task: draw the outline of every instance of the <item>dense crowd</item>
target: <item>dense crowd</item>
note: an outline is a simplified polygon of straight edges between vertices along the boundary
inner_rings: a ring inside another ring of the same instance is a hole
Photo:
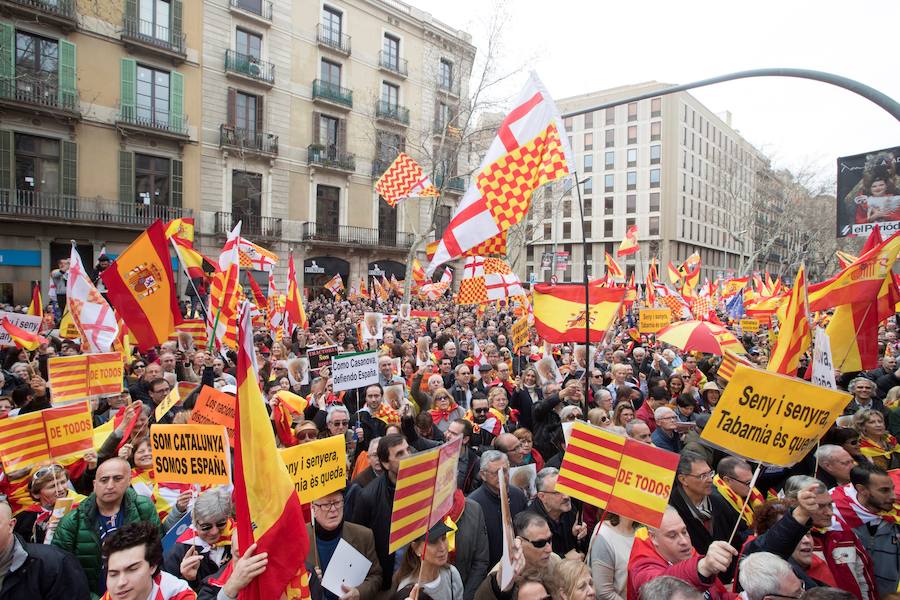
[[[339,435],[347,441],[346,489],[313,501],[308,509],[310,591],[313,599],[431,598],[435,600],[587,600],[793,599],[868,600],[900,598],[900,517],[891,470],[900,464],[900,375],[896,324],[889,320],[881,331],[882,366],[870,372],[837,375],[839,384],[854,396],[845,414],[805,459],[790,468],[764,467],[752,488],[753,465],[699,439],[727,383],[717,376],[720,358],[657,344],[652,336],[635,336],[627,319],[620,319],[590,355],[572,345],[512,349],[511,328],[522,308],[458,306],[447,300],[412,306],[438,312],[438,317],[399,319],[400,299],[378,303],[320,297],[305,303],[310,328],[279,340],[259,331],[255,337],[261,387],[271,414],[289,414],[290,428],[278,430],[278,443],[287,446]],[[97,448],[68,464],[42,464],[2,475],[0,511],[0,599],[233,599],[267,568],[266,554],[237,546],[231,488],[165,483],[155,478],[148,434],[153,423],[187,423],[202,385],[235,394],[235,352],[211,353],[181,338],[127,358],[122,393],[93,399],[94,427],[112,424]],[[566,448],[566,424],[579,420],[679,454],[677,476],[661,525],[649,528],[624,516],[603,512],[555,490]],[[406,456],[459,438],[463,441],[452,508],[427,535],[390,554],[388,542],[399,463]],[[81,353],[78,343],[48,335],[50,342],[31,352],[9,348],[1,352],[0,411],[6,418],[52,407],[46,362],[52,356]],[[379,384],[335,394],[327,366],[311,370],[307,350],[336,344],[342,351],[378,349]],[[335,595],[320,583],[342,539],[372,562],[364,583]],[[507,478],[514,536],[512,585],[503,586],[498,567],[504,552],[499,478]],[[358,326],[373,307],[387,316],[381,340],[361,343]],[[750,359],[764,367],[770,349],[766,332],[742,337]],[[158,420],[154,410],[180,381],[199,386]],[[302,412],[286,411],[277,394],[284,389],[306,400]],[[161,539],[189,514],[191,526],[164,551]],[[73,498],[77,507],[56,523],[51,514],[58,498]]]

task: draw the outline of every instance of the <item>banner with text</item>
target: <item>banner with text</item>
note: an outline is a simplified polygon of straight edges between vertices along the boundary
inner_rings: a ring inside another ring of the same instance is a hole
[[[211,425],[220,425],[226,428],[230,445],[233,447],[235,437],[234,433],[235,421],[235,396],[220,391],[208,386],[203,386],[198,396],[194,409],[191,413],[190,424]]]
[[[837,389],[834,367],[830,345],[830,339],[824,328],[816,326],[814,338],[814,350],[812,368],[811,382],[816,385],[835,390]]]
[[[837,237],[867,236],[877,223],[885,240],[900,229],[900,175],[897,168],[897,163],[900,158],[900,147],[893,147],[851,156],[837,158]]]
[[[511,328],[511,337],[513,344],[514,352],[518,353],[522,349],[528,347],[528,331],[529,329],[527,316],[523,316],[514,323]]]
[[[344,436],[331,436],[326,438],[287,448],[280,449],[281,456],[294,483],[295,489],[302,503],[306,504],[336,491],[343,490],[346,484],[347,457]]]
[[[373,351],[338,355],[332,360],[331,369],[333,381],[333,391],[335,392],[363,387],[379,381],[378,362],[378,351]]]
[[[654,334],[671,323],[671,309],[640,309],[639,314],[639,332],[642,333]]]
[[[111,352],[107,353],[53,357],[48,360],[49,385],[52,391],[52,400],[54,404],[61,404],[95,395],[118,394],[123,390],[123,364],[121,352]]]
[[[0,419],[0,456],[4,469],[7,473],[40,462],[52,459],[58,459],[92,449],[93,431],[90,408],[87,402],[81,402],[62,407],[48,409],[19,416]]]
[[[0,322],[6,317],[11,324],[24,330],[30,333],[38,333],[42,319],[38,316],[12,312],[0,311]],[[15,343],[4,328],[0,327],[0,347],[5,346],[15,346]]]
[[[228,437],[225,427],[217,425],[165,425],[153,424],[150,431],[152,455],[156,481],[208,485],[226,485],[231,483],[230,468],[230,457]]]

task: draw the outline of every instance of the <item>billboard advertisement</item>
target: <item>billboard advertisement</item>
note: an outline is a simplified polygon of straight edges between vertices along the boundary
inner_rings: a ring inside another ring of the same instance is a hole
[[[900,175],[896,164],[900,158],[900,146],[852,156],[838,158],[837,164],[837,237],[866,236],[877,223],[886,237],[900,230]]]

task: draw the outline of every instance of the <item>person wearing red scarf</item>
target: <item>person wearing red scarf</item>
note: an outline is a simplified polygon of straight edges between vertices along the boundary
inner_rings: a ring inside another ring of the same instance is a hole
[[[434,426],[443,435],[453,420],[464,417],[465,412],[453,399],[450,393],[445,388],[438,388],[433,395],[433,406],[429,412],[432,418]]]

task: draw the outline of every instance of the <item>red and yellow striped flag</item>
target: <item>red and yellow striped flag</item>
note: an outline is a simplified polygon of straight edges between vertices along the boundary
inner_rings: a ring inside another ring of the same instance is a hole
[[[606,508],[612,494],[625,445],[626,438],[576,420],[573,426],[557,482],[556,491],[581,500],[601,509]]]
[[[123,379],[123,365],[121,353],[117,352],[108,353],[53,357],[48,360],[48,375],[54,404],[58,404],[86,398],[93,395],[116,394],[122,391]]]
[[[8,473],[16,470],[26,465],[50,459],[49,449],[47,445],[42,412],[35,412],[21,416],[0,419],[0,454],[4,469]]]
[[[728,382],[731,378],[738,363],[751,368],[755,368],[754,364],[748,360],[729,350],[724,350],[723,359],[717,371],[716,376]]]
[[[230,233],[219,257],[219,272],[215,273],[211,279],[209,299],[208,315],[210,332],[210,344],[215,343],[216,348],[220,349],[225,346],[235,348],[237,344],[237,314],[239,291],[239,250],[241,222],[238,222]]]
[[[310,594],[304,584],[299,589],[293,588],[293,582],[306,580],[304,561],[310,546],[300,501],[286,467],[277,450],[274,434],[261,392],[258,379],[250,311],[246,309],[241,313],[238,334],[237,400],[235,406],[234,495],[239,546],[245,549],[256,542],[258,553],[268,553],[268,565],[264,572],[252,580],[240,594],[241,600],[268,600],[280,598],[284,594],[292,598]]]
[[[205,320],[200,319],[188,319],[177,325],[174,333],[170,335],[169,340],[174,341],[178,341],[179,334],[187,334],[192,338],[195,349],[202,349],[206,347],[208,343],[208,338]]]
[[[620,279],[624,280],[625,276],[625,273],[612,256],[606,251],[605,256],[606,273],[608,277],[612,277],[614,279]]]
[[[285,330],[289,336],[295,327],[304,330],[308,329],[308,322],[297,282],[297,278],[292,251],[289,258],[287,291],[285,303]]]
[[[781,325],[777,340],[769,359],[767,370],[787,375],[796,375],[800,357],[809,348],[811,337],[809,322],[809,306],[807,300],[807,287],[803,265],[801,265],[796,276],[795,283],[788,302],[784,309],[783,318],[780,318]],[[779,318],[783,313],[779,312]]]
[[[27,331],[11,323],[5,316],[0,323],[17,347],[30,351],[36,350],[41,344],[48,343],[47,339],[37,333]]]
[[[606,507],[608,511],[634,520],[651,527],[659,527],[669,500],[680,455],[631,439],[626,438],[613,492]]]
[[[627,229],[624,237],[616,253],[617,256],[625,256],[633,254],[639,251],[640,247],[637,238],[638,229],[636,225],[630,225]]]

